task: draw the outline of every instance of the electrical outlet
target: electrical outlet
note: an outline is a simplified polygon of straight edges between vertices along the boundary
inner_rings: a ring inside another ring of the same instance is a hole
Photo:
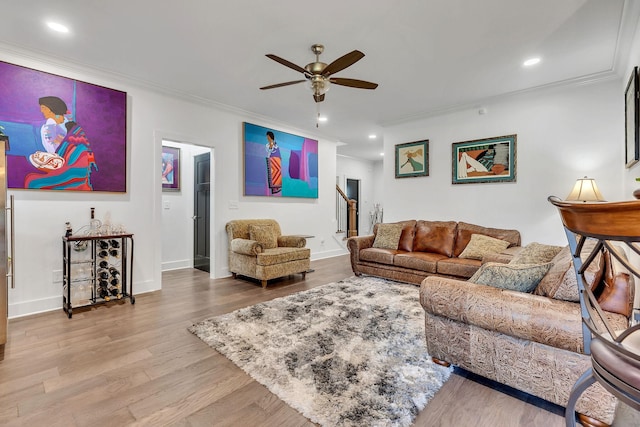
[[[52,275],[53,283],[61,283],[63,280],[62,270],[53,270]]]

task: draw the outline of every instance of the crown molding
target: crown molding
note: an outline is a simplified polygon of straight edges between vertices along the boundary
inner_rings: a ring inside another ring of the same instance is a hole
[[[592,74],[573,79],[569,79],[509,92],[489,97],[479,98],[469,102],[447,106],[440,108],[428,110],[382,122],[381,125],[385,128],[419,120],[476,108],[480,105],[485,105],[502,101],[533,93],[549,90],[556,90],[560,88],[568,88],[596,84],[608,81],[618,80],[620,76],[612,70]]]

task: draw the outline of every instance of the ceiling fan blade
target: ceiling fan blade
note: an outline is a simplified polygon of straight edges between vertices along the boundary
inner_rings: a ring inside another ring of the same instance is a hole
[[[267,57],[279,63],[296,71],[300,72],[307,75],[307,71],[303,68],[291,62],[272,54],[266,54]]]
[[[330,78],[330,82],[334,84],[351,87],[363,89],[376,89],[379,84],[366,81],[354,79],[344,78]]]
[[[271,89],[286,86],[304,82],[307,80],[295,80],[297,81],[292,81],[276,84],[271,85],[259,88],[262,90]]]
[[[324,101],[325,97],[325,94],[316,95],[314,94],[313,96],[316,103],[318,103]]]
[[[334,74],[352,65],[364,57],[364,53],[357,50],[353,50],[355,51],[350,52],[337,59],[324,68],[321,74],[326,77],[332,74]]]

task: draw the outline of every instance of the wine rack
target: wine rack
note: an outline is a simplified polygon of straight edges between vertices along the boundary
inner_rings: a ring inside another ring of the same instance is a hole
[[[113,235],[89,236],[66,236],[62,238],[63,260],[63,310],[67,313],[68,318],[72,318],[74,308],[90,306],[116,300],[129,299],[131,304],[135,304],[132,288],[133,242],[133,234],[117,234]]]

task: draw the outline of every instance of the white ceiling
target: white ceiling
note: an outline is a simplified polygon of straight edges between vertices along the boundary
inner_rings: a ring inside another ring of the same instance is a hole
[[[318,2],[247,0],[224,1],[216,0],[16,0],[3,2],[0,47],[30,52],[54,62],[97,69],[165,91],[250,112],[316,135],[343,142],[337,152],[376,160],[382,150],[382,139],[369,140],[369,133],[381,135],[383,126],[454,109],[481,106],[487,99],[542,86],[605,78],[618,78],[632,38],[640,13],[637,0],[326,0]],[[315,59],[309,47],[315,43],[323,43],[326,49],[320,60],[327,63],[357,48],[365,54],[365,58],[334,76],[377,82],[379,87],[372,91],[333,85],[319,108],[330,119],[316,130],[316,105],[309,90],[302,83],[261,92],[258,87],[302,78],[299,73],[265,57],[269,52],[303,67]],[[70,26],[70,34],[52,33],[44,24],[48,19]],[[539,55],[543,61],[532,69],[520,66],[526,58]]]

